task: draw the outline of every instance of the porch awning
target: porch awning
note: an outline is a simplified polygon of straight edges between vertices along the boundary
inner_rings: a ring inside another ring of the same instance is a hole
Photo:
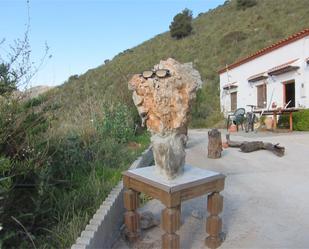
[[[264,72],[257,74],[253,75],[248,78],[248,82],[255,82],[260,80],[267,79],[268,77],[267,73],[265,72]]]
[[[223,88],[225,90],[236,88],[238,87],[238,86],[237,82],[232,82],[234,83],[229,83],[224,85]]]
[[[299,59],[295,59],[293,60],[288,62],[275,67],[268,70],[268,74],[271,75],[277,75],[294,70],[298,69],[299,67],[299,65],[295,62]]]

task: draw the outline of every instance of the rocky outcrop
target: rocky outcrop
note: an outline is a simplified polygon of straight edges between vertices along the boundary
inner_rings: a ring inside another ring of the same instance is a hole
[[[24,101],[26,101],[30,99],[35,98],[44,93],[52,89],[54,87],[46,86],[37,86],[24,90],[25,91],[16,90],[12,92],[12,97],[17,100]]]
[[[198,71],[194,70],[191,63],[182,64],[171,58],[161,62],[153,67],[153,76],[146,78],[140,74],[134,75],[128,84],[129,89],[133,91],[133,101],[137,108],[142,120],[142,124],[147,126],[148,130],[152,133],[152,141],[153,145],[155,162],[159,172],[169,179],[171,179],[182,173],[185,160],[184,141],[185,143],[191,104],[196,95],[196,90],[201,81]],[[164,78],[156,75],[157,70],[168,70],[169,73]]]
[[[32,87],[26,90],[25,90],[23,94],[24,94],[26,98],[33,98],[37,97],[42,94],[52,89],[54,87],[46,86],[34,86],[36,87]]]

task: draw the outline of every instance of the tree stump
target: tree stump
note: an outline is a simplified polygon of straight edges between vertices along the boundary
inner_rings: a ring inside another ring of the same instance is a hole
[[[208,158],[216,159],[221,157],[222,148],[222,144],[221,133],[216,129],[212,129],[212,130],[208,132]]]

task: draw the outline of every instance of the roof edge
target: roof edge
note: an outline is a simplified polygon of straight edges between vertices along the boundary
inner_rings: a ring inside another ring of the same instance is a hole
[[[256,52],[229,65],[219,70],[218,73],[221,74],[227,71],[228,70],[235,68],[252,60],[266,54],[271,52],[286,45],[303,38],[309,35],[309,28],[307,28],[286,38],[275,43],[269,46],[259,50]]]

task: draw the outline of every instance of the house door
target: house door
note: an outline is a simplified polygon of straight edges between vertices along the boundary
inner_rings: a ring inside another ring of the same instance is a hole
[[[237,108],[237,92],[232,92],[231,94],[230,92],[231,102],[231,111],[235,111]]]
[[[286,106],[288,104],[287,108],[295,107],[295,80],[288,82],[284,84],[284,102]]]

